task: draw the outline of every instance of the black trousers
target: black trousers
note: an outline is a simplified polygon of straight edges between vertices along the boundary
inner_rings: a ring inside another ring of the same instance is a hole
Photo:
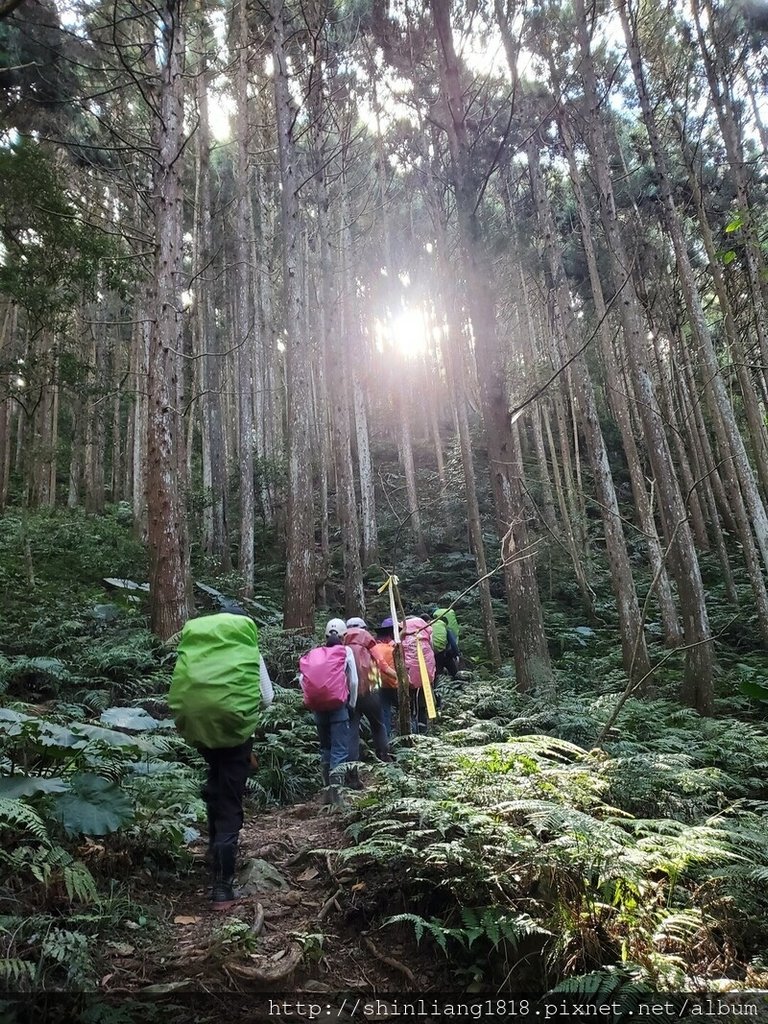
[[[452,679],[456,679],[458,668],[458,659],[447,649],[439,652],[435,652],[436,677],[443,672],[447,672]]]
[[[411,727],[414,734],[426,734],[429,730],[429,720],[424,692],[422,688],[411,688],[410,693]]]
[[[204,748],[200,751],[208,766],[207,779],[202,792],[208,811],[209,842],[212,847],[219,844],[236,844],[238,835],[243,825],[243,799],[250,767],[250,758],[254,738],[250,738],[236,747],[213,749]]]

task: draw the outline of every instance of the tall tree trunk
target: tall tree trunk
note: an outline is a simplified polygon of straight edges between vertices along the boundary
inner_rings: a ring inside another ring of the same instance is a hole
[[[541,403],[536,403],[531,412],[531,428],[541,490],[542,503],[539,511],[545,525],[552,535],[556,537],[556,520],[554,510],[554,497],[550,472],[547,460],[542,431],[542,414]],[[536,357],[536,329],[532,313],[528,289],[521,264],[519,268],[519,289],[520,301],[525,314],[525,325],[521,332],[521,338],[527,337],[528,343],[526,347],[532,366]]]
[[[123,351],[121,347],[117,346],[113,349],[112,358],[113,402],[111,432],[110,498],[114,504],[122,499],[122,480],[123,444],[122,421],[122,388],[123,384],[122,369],[122,359]]]
[[[254,539],[255,494],[254,489],[254,428],[252,383],[255,343],[254,333],[255,319],[250,286],[251,226],[251,205],[248,148],[249,129],[248,104],[248,25],[245,0],[235,0],[234,19],[237,26],[236,100],[237,108],[235,231],[236,266],[235,271],[236,360],[235,368],[238,402],[239,431],[240,535],[238,566],[244,596],[252,598],[254,591]]]
[[[441,503],[445,505],[448,494],[448,489],[444,458],[442,448],[442,442],[438,409],[438,403],[440,392],[436,387],[428,398],[430,431],[435,451],[436,464]],[[424,367],[429,373],[429,366]]]
[[[132,442],[132,501],[134,530],[141,541],[148,538],[147,502],[148,467],[149,405],[149,361],[151,326],[149,321],[150,297],[142,287],[135,305],[136,323],[133,328],[134,390],[134,430]]]
[[[150,573],[150,613],[152,630],[163,640],[180,630],[188,615],[183,522],[184,512],[178,486],[179,451],[182,444],[181,418],[177,404],[179,355],[184,343],[179,297],[183,289],[183,204],[182,173],[184,73],[184,0],[165,0],[159,10],[162,20],[161,55],[155,99],[158,107],[154,125],[153,209],[156,229],[153,318],[149,337],[148,370],[147,500]]]
[[[4,510],[8,497],[8,491],[12,458],[12,416],[14,404],[10,397],[4,396],[0,401],[0,514]],[[14,303],[9,303],[3,319],[2,331],[0,335],[0,361],[10,357],[11,349],[16,335],[18,320],[18,306]]]
[[[308,339],[302,334],[302,292],[299,273],[300,247],[299,209],[297,192],[300,182],[296,165],[298,156],[293,136],[294,119],[291,110],[285,44],[284,0],[270,0],[273,31],[274,86],[281,182],[281,208],[283,255],[283,282],[287,329],[288,445],[288,484],[287,557],[284,616],[284,627],[313,628],[314,606],[314,522],[312,497],[310,447],[310,392]]]
[[[571,517],[571,510],[567,504],[561,469],[561,455],[562,443],[559,450],[554,439],[549,412],[549,406],[545,405],[542,409],[544,428],[549,449],[555,490],[565,541],[563,545],[571,561],[582,600],[584,612],[591,623],[595,624],[597,620],[594,604],[594,594],[586,577],[576,539],[574,535]]]
[[[337,488],[337,502],[341,531],[345,588],[345,609],[348,616],[365,615],[365,603],[360,546],[360,533],[354,484],[351,438],[351,420],[349,402],[349,386],[347,366],[351,360],[343,349],[338,360],[333,360],[334,371],[331,375],[331,391],[333,398],[334,450],[336,461]],[[354,317],[349,289],[349,268],[346,255],[352,256],[349,229],[345,228],[342,234],[342,257],[340,271],[341,294],[339,305],[340,312],[338,338],[354,339]],[[325,259],[325,271],[330,271],[330,248]],[[343,202],[342,207],[342,219],[348,223],[348,215]]]
[[[105,430],[103,396],[98,393],[106,376],[104,325],[91,326],[92,337],[89,360],[91,371],[88,399],[86,405],[84,479],[85,483],[85,507],[87,512],[95,514],[101,513],[104,507],[105,487],[104,461],[105,455]],[[96,307],[93,311],[94,319],[97,314]]]
[[[201,28],[200,43],[204,62],[196,78],[196,91],[199,121],[195,138],[196,144],[195,273],[198,284],[194,313],[200,383],[201,428],[203,483],[206,496],[203,517],[203,551],[215,560],[221,573],[228,573],[231,568],[227,515],[227,465],[222,408],[222,354],[215,313],[215,300],[213,284],[213,253],[211,197],[210,142],[208,99],[209,76],[207,72],[205,55],[206,39]]]
[[[480,581],[478,586],[486,648],[493,668],[498,669],[502,662],[491,596],[489,580],[485,578],[488,572],[478,498],[473,454],[463,386],[454,372],[452,346],[456,344],[455,322],[452,327],[452,336],[448,341],[448,349],[446,355],[446,365],[449,377],[449,386],[455,400],[467,509],[467,518],[471,545],[475,560],[477,574]]]
[[[357,365],[353,359],[351,370],[352,378],[351,382],[354,407],[356,444],[361,502],[362,564],[365,568],[379,561],[377,524],[373,464],[371,455],[364,383]],[[357,330],[359,334],[360,326],[358,320]]]
[[[0,514],[4,511],[7,503],[10,474],[12,430],[12,402],[8,399],[3,399],[0,403]]]
[[[470,544],[475,560],[486,648],[494,669],[498,669],[502,662],[489,582],[487,575],[488,571],[478,497],[471,438],[468,419],[464,377],[462,372],[456,368],[456,351],[461,342],[462,334],[455,303],[449,297],[450,276],[445,253],[445,232],[439,217],[439,211],[435,208],[436,224],[438,235],[437,258],[439,273],[439,292],[448,326],[444,355],[448,390],[453,397],[464,479],[468,529]]]
[[[713,486],[713,476],[708,466],[700,433],[700,428],[697,416],[701,416],[698,397],[692,396],[686,373],[693,373],[683,352],[680,361],[675,360],[674,376],[681,410],[681,419],[684,425],[691,457],[691,464],[703,496],[710,531],[714,540],[715,548],[720,565],[726,596],[731,603],[738,607],[739,602],[719,517]],[[681,342],[678,331],[678,349]]]
[[[316,471],[319,493],[320,539],[320,556],[316,571],[319,588],[319,600],[323,606],[327,606],[327,586],[331,565],[330,522],[330,481],[335,472],[328,418],[330,405],[328,374],[325,367],[328,357],[327,339],[321,325],[319,335],[314,340],[314,358],[311,377],[313,401],[313,441],[316,453]],[[323,312],[318,309],[318,318],[323,320]]]

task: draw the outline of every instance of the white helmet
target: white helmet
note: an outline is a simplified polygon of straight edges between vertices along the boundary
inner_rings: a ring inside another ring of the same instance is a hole
[[[338,618],[330,619],[326,625],[325,634],[326,638],[335,633],[340,637],[342,637],[347,633],[347,626],[343,619]]]
[[[367,629],[366,624],[364,620],[360,617],[352,617],[347,620],[346,624],[347,628],[354,628]]]

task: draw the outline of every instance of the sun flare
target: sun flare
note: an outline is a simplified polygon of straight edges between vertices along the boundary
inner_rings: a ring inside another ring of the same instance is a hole
[[[423,312],[419,309],[412,307],[406,307],[396,314],[394,318],[384,323],[378,322],[377,339],[379,349],[383,351],[386,347],[393,349],[402,357],[409,360],[415,360],[426,353],[428,346],[428,329]]]

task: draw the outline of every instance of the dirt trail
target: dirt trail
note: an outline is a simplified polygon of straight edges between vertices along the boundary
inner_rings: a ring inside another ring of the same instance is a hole
[[[205,841],[195,844],[196,868],[174,889],[159,892],[172,933],[171,943],[163,950],[141,958],[116,958],[113,971],[102,983],[102,991],[142,993],[161,985],[161,992],[304,992],[308,993],[426,991],[434,986],[435,965],[419,954],[411,942],[406,950],[397,942],[394,928],[375,936],[364,933],[371,901],[370,882],[340,864],[335,854],[312,853],[318,850],[337,851],[346,845],[342,816],[315,801],[249,815],[241,835],[240,862],[255,858],[266,861],[288,882],[286,888],[243,895],[229,914],[215,913],[208,908],[208,873],[204,863]],[[264,920],[258,936],[222,943],[222,925],[239,919],[255,932],[260,926],[261,908]],[[379,908],[395,887],[395,878],[377,880],[374,901]]]

